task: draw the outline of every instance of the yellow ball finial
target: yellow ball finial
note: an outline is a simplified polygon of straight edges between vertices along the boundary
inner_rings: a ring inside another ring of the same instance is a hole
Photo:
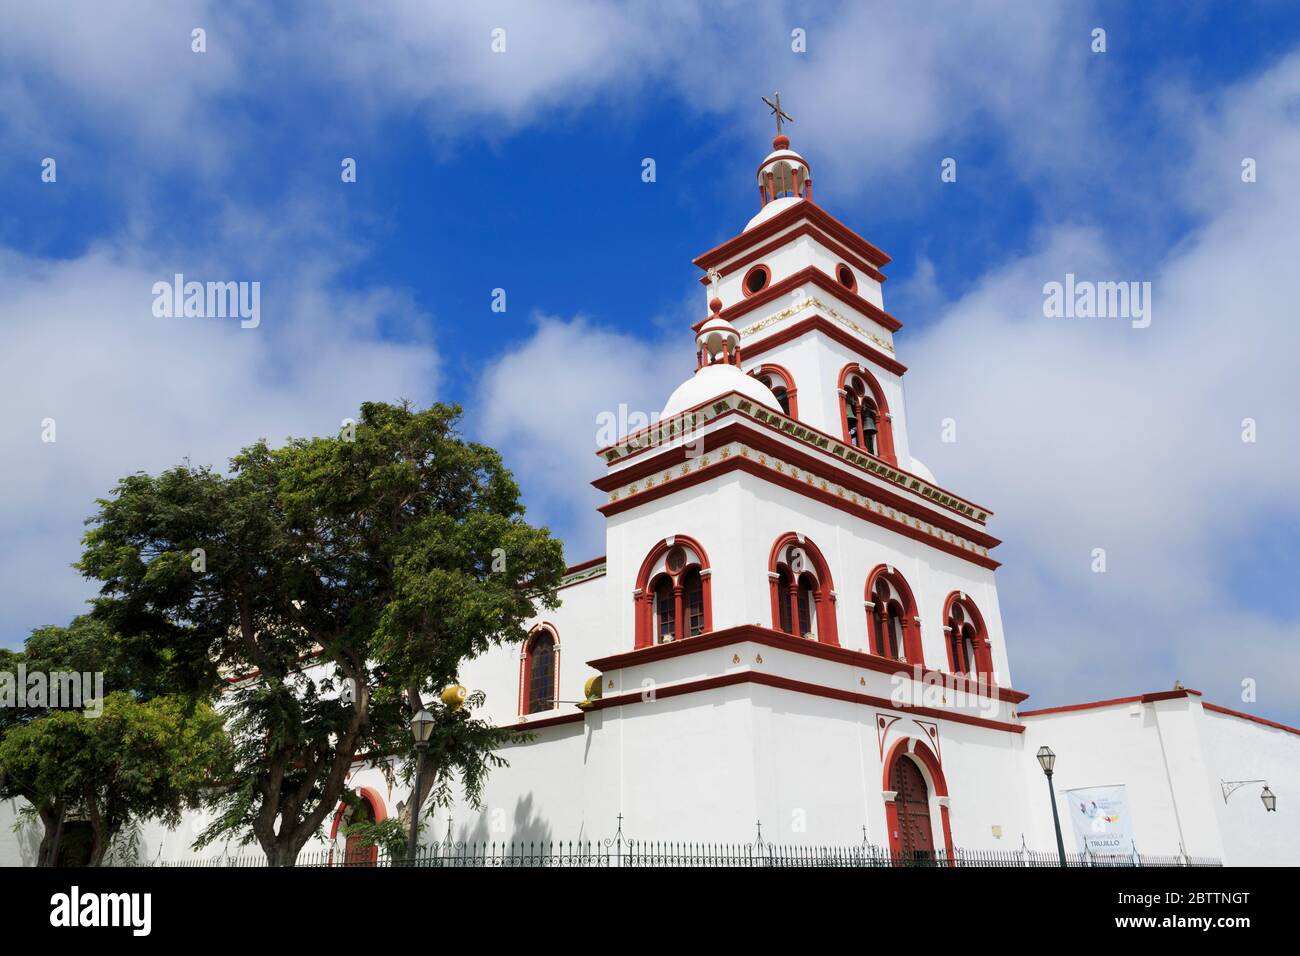
[[[457,684],[453,684],[444,689],[441,695],[441,700],[448,708],[454,712],[460,710],[463,706],[468,696],[468,691],[463,685]]]

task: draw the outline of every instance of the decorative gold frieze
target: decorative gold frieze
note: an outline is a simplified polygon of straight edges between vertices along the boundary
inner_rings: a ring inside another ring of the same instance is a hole
[[[739,335],[743,338],[750,337],[807,309],[813,308],[864,338],[891,355],[895,354],[895,349],[891,342],[862,327],[815,296],[809,296],[801,301],[768,316],[740,330]]]
[[[852,465],[936,504],[954,511],[980,524],[987,523],[989,513],[926,482],[916,476],[902,472],[881,460],[807,427],[777,411],[753,404],[735,392],[688,416],[691,431],[701,428],[723,414],[738,413],[803,443],[839,458]],[[667,436],[666,444],[688,437],[692,432],[683,427],[658,424],[629,437],[621,444],[607,449],[602,453],[610,466],[633,451],[654,445],[656,435]],[[799,477],[797,469],[778,461],[777,470]],[[686,476],[691,470],[689,461],[680,468],[679,476]],[[755,451],[759,464],[768,466],[767,456]],[[706,467],[709,463],[708,455],[696,461]],[[646,487],[654,486],[655,479],[646,479]],[[751,450],[746,448],[738,453],[748,456]],[[671,475],[666,472],[661,482],[670,480]],[[609,500],[618,500],[616,491]],[[724,451],[723,456],[738,452]]]
[[[853,502],[876,513],[949,544],[982,556],[988,557],[988,549],[962,536],[915,517],[842,485],[816,476],[809,472],[802,472],[803,482],[822,491]],[[799,480],[801,473],[798,469],[774,456],[769,456],[750,448],[742,442],[731,442],[718,449],[717,459],[720,464],[733,456],[752,458],[763,468]],[[648,481],[643,489],[634,483],[609,493],[611,503],[626,497],[633,497],[652,486]],[[683,465],[679,477],[710,468],[710,457],[704,456]],[[663,483],[670,484],[675,480],[666,475]]]

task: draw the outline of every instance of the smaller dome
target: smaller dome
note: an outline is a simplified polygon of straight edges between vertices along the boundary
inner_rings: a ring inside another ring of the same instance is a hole
[[[774,411],[782,412],[780,405],[769,388],[757,379],[744,373],[734,365],[722,363],[704,365],[672,393],[660,414],[660,420],[673,417],[727,393],[736,392]]]
[[[915,457],[910,457],[910,471],[917,476],[932,484],[937,484],[937,480],[928,467]]]
[[[725,349],[734,356],[739,345],[739,334],[732,324],[715,313],[702,325],[696,339],[696,347],[711,361],[717,359]]]
[[[747,230],[764,221],[799,199],[811,199],[811,173],[809,165],[803,157],[789,148],[789,138],[780,134],[773,142],[774,150],[761,163],[756,173],[763,209],[747,226]]]
[[[780,159],[785,160],[789,163],[799,165],[807,169],[808,167],[807,161],[798,153],[788,148],[788,139],[782,138],[787,143],[786,147],[774,149],[763,161],[760,167],[760,170],[767,168],[774,161]],[[774,142],[774,146],[781,141],[779,140]]]
[[[730,321],[726,320],[715,314],[710,317],[700,328],[700,335],[704,335],[711,332],[719,332],[732,334],[736,334],[736,330]]]

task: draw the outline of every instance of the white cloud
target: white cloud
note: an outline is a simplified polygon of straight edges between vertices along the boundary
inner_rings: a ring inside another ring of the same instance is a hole
[[[604,519],[594,510],[605,498],[588,483],[604,472],[597,452],[601,414],[623,419],[637,412],[653,421],[672,389],[692,373],[694,365],[689,324],[682,323],[686,333],[658,343],[604,329],[582,316],[569,320],[539,316],[534,334],[490,366],[483,378],[472,424],[483,439],[499,448],[522,486],[531,521],[548,524],[566,538],[566,559],[572,563],[604,553]]]
[[[10,92],[12,139],[80,150],[87,127],[135,145],[144,164],[169,163],[209,172],[225,170],[259,131],[241,104],[256,102],[258,113],[299,127],[303,138],[414,115],[422,119],[436,144],[468,135],[496,140],[528,125],[554,125],[586,109],[600,110],[603,123],[623,123],[662,90],[676,96],[685,115],[711,117],[726,131],[763,144],[772,128],[759,96],[779,87],[795,117],[795,144],[820,157],[818,172],[840,195],[871,192],[888,201],[875,176],[918,160],[936,163],[958,135],[976,128],[1008,139],[1024,167],[1087,170],[1089,163],[1067,134],[1093,126],[1092,149],[1105,148],[1092,121],[1092,95],[1101,81],[1084,82],[1088,32],[1080,16],[1041,3],[867,5],[846,3],[815,9],[779,2],[699,4],[675,0],[614,6],[589,0],[430,5],[426,0],[330,1],[273,13],[257,2],[87,3],[12,11],[0,36],[0,88]],[[330,112],[332,123],[303,123],[303,96]],[[208,31],[208,53],[190,52],[190,31],[200,25]],[[790,30],[806,29],[808,53],[791,52]],[[506,30],[506,53],[492,53],[492,30]],[[751,149],[731,161],[748,172],[756,156]]]
[[[430,401],[437,387],[438,357],[425,338],[393,342],[379,335],[380,325],[399,315],[404,327],[424,328],[429,322],[402,292],[385,288],[343,292],[332,282],[333,266],[315,247],[298,245],[298,260],[275,260],[246,241],[236,253],[214,248],[161,254],[136,245],[96,247],[77,259],[54,261],[0,253],[0,325],[5,331],[1,377],[5,383],[6,413],[0,426],[0,457],[6,462],[0,502],[0,577],[5,583],[4,642],[20,642],[33,625],[65,622],[92,588],[68,566],[79,557],[82,521],[121,476],[138,470],[157,471],[187,459],[224,470],[229,455],[261,436],[278,443],[290,435],[331,433],[367,399]],[[152,286],[179,271],[197,280],[256,280],[262,283],[261,326],[245,330],[233,319],[157,318],[152,315]],[[56,442],[42,442],[42,421],[55,419]]]
[[[992,273],[907,346],[910,440],[941,481],[995,508],[995,533],[1005,538],[1001,589],[1016,680],[1052,702],[1162,687],[1177,678],[1234,704],[1242,677],[1256,678],[1265,710],[1295,712],[1300,693],[1300,626],[1282,594],[1260,608],[1235,588],[1243,575],[1230,559],[1265,525],[1294,526],[1300,518],[1300,425],[1289,411],[1300,407],[1300,381],[1293,372],[1300,339],[1293,302],[1294,224],[1300,220],[1300,193],[1286,171],[1300,166],[1300,58],[1289,59],[1247,87],[1230,91],[1189,119],[1198,127],[1184,193],[1207,218],[1147,275],[1117,256],[1104,234],[1065,227],[1043,235],[1037,251]],[[1071,273],[1098,280],[1151,280],[1155,317],[1147,330],[1118,319],[1049,319],[1042,316],[1043,284]],[[1258,155],[1272,174],[1251,185],[1240,181],[1240,157]],[[958,443],[940,443],[938,421],[950,416],[958,421]],[[1259,422],[1259,442],[1243,444],[1241,422],[1249,416]],[[1091,573],[1091,550],[1107,549],[1108,573]]]
[[[935,162],[973,130],[1004,149],[1040,193],[1052,229],[945,309],[927,334],[903,337],[914,445],[944,483],[995,507],[1006,567],[1000,574],[1016,679],[1050,701],[1147,688],[1160,674],[1225,694],[1242,675],[1259,677],[1264,708],[1269,694],[1296,699],[1296,625],[1236,604],[1222,554],[1257,523],[1296,521],[1297,343],[1290,287],[1300,196],[1287,174],[1300,166],[1298,72],[1294,59],[1206,105],[1186,89],[1151,98],[1167,112],[1165,143],[1187,136],[1187,154],[1156,154],[1117,139],[1099,104],[1108,82],[1087,50],[1087,15],[1047,3],[832,6],[809,18],[801,5],[649,3],[614,8],[592,2],[429,5],[421,2],[330,3],[298,8],[281,24],[260,3],[192,3],[33,5],[7,12],[0,48],[3,142],[94,163],[102,145],[135,151],[142,166],[193,164],[199,173],[221,173],[253,134],[245,103],[306,127],[290,110],[313,95],[344,125],[419,116],[437,141],[501,136],[598,108],[605,123],[627,122],[649,90],[668,89],[688,115],[715,118],[723,141],[770,132],[758,95],[779,87],[797,121],[792,136],[814,163],[819,198],[870,194],[874,209],[909,198],[888,186],[908,164]],[[165,467],[184,455],[217,463],[254,435],[326,432],[363,397],[430,397],[437,369],[425,343],[386,343],[373,335],[385,315],[415,311],[399,292],[339,293],[328,259],[278,271],[310,225],[231,209],[213,249],[185,260],[211,275],[282,276],[272,318],[258,331],[151,319],[147,293],[173,262],[140,244],[99,247],[70,262],[0,258],[0,318],[7,332],[4,377],[13,401],[0,438],[8,465],[0,521],[10,547],[0,560],[16,620],[54,600],[41,591],[75,586],[77,520],[124,470]],[[652,412],[691,369],[688,323],[662,342],[649,342],[581,320],[542,319],[533,336],[488,369],[474,426],[506,452],[540,518],[569,531],[572,560],[601,550],[594,416],[627,405]],[[1119,322],[1043,319],[1041,285],[1066,274],[1154,282],[1155,322],[1140,332]],[[1202,221],[1185,243],[1132,264],[1119,255],[1151,210],[1136,203],[1153,167],[1176,171],[1164,200]],[[1128,156],[1134,172],[1132,225],[1101,232],[1076,197],[1098,183],[1099,156]],[[960,443],[942,446],[926,423],[957,417]],[[1243,416],[1259,419],[1259,443],[1244,446],[1236,436]],[[39,420],[59,419],[59,445],[39,444]],[[1087,553],[1106,546],[1111,571],[1092,576]],[[808,29],[808,54],[789,53],[791,27]],[[192,27],[208,29],[208,54],[188,51]],[[1240,183],[1240,159],[1258,159],[1259,183]],[[508,53],[490,53],[490,29],[506,27]],[[728,160],[749,176],[758,153],[744,149]],[[929,276],[914,302],[936,301]]]
[[[1120,238],[1093,226],[1061,225],[1041,232],[1030,254],[1008,260],[939,312],[927,329],[899,340],[908,372],[910,441],[943,484],[994,508],[993,532],[1004,539],[998,579],[1015,683],[1034,693],[1034,706],[1164,688],[1179,679],[1229,706],[1238,706],[1241,679],[1257,680],[1262,711],[1294,721],[1300,696],[1300,625],[1282,594],[1263,608],[1233,590],[1240,573],[1228,563],[1249,546],[1262,524],[1294,525],[1300,517],[1300,421],[1300,378],[1293,372],[1300,341],[1293,303],[1294,222],[1300,221],[1300,193],[1284,171],[1300,167],[1300,60],[1292,58],[1249,85],[1169,119],[1196,129],[1181,195],[1205,221],[1174,248],[1149,254],[1156,267],[1132,265],[1119,254]],[[485,434],[502,445],[543,514],[584,544],[579,558],[600,549],[599,496],[590,491],[593,414],[622,400],[655,404],[685,376],[673,349],[690,347],[686,321],[663,343],[595,330],[587,321],[544,320],[535,336],[491,369],[484,382]],[[1123,319],[1050,319],[1043,317],[1043,285],[1069,272],[1082,279],[1151,281],[1154,298],[1152,325],[1139,330]],[[1257,156],[1266,175],[1250,186],[1240,181],[1240,156]],[[922,269],[916,301],[936,301],[932,277]],[[958,443],[940,443],[940,421],[957,419]],[[1259,442],[1241,442],[1241,420],[1258,419]],[[1108,572],[1091,572],[1092,548],[1106,548]]]

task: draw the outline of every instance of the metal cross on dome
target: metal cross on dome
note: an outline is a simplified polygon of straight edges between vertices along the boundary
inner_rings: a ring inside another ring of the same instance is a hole
[[[769,99],[765,96],[761,97],[764,103],[768,105],[776,119],[777,131],[777,135],[782,135],[782,129],[783,121],[788,122],[794,122],[793,118],[781,108],[779,91],[774,93],[775,102]]]

